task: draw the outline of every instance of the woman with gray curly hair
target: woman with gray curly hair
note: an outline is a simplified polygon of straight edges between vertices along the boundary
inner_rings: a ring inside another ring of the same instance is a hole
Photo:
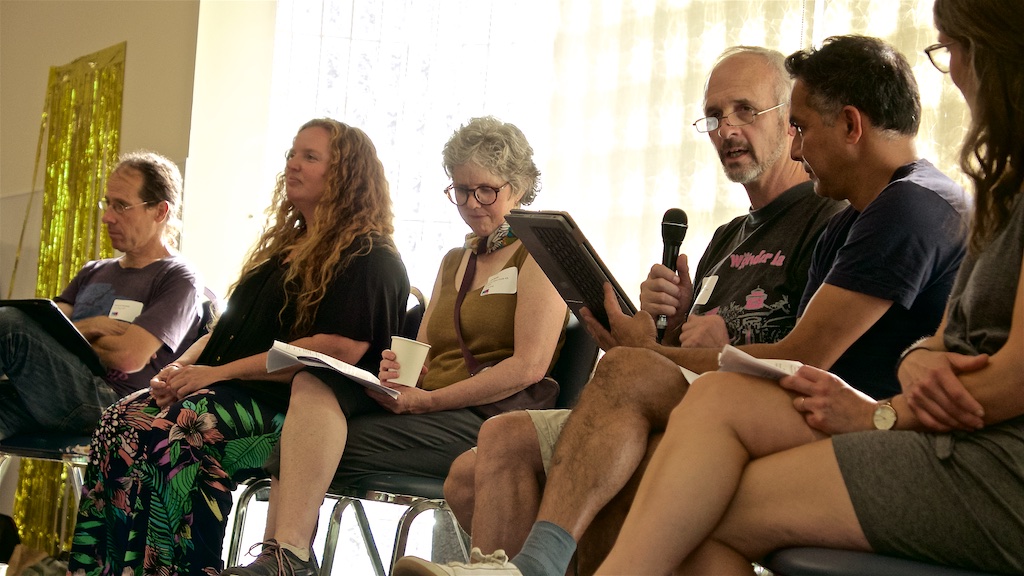
[[[397,398],[363,389],[329,370],[311,369],[300,373],[293,379],[291,402],[278,451],[267,464],[274,483],[263,551],[250,566],[230,568],[221,574],[274,576],[281,570],[300,576],[315,575],[318,569],[309,549],[322,499],[333,480],[347,485],[373,474],[402,473],[444,479],[454,458],[476,444],[477,434],[486,417],[507,408],[550,408],[558,392],[541,394],[542,380],[556,361],[568,315],[563,300],[504,220],[512,209],[532,202],[539,188],[539,171],[533,161],[533,150],[518,127],[489,116],[470,120],[453,134],[443,149],[443,166],[452,182],[444,191],[470,229],[464,246],[451,250],[443,260],[416,339],[432,346],[415,388],[393,383],[401,369],[392,350],[383,351],[379,376],[382,384],[401,391]]]

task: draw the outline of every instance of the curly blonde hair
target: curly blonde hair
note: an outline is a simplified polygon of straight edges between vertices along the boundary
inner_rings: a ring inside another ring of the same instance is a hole
[[[312,325],[317,308],[338,272],[343,270],[355,257],[369,253],[375,244],[384,246],[395,252],[392,204],[384,169],[371,140],[362,130],[328,118],[309,120],[298,132],[317,126],[327,131],[330,138],[330,156],[323,193],[315,209],[315,223],[307,223],[301,212],[288,200],[285,189],[285,172],[278,175],[271,206],[267,209],[267,222],[260,238],[250,251],[241,273],[239,282],[264,263],[274,257],[289,258],[290,264],[284,277],[285,299],[280,315],[294,298],[296,308],[296,320],[290,331],[297,337],[305,334]]]

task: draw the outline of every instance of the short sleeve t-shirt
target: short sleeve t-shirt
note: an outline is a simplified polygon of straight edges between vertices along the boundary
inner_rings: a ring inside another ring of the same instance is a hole
[[[105,379],[118,394],[124,395],[149,386],[149,381],[161,368],[175,359],[197,338],[202,309],[201,300],[203,289],[202,279],[189,262],[180,256],[174,256],[153,262],[143,268],[123,268],[118,258],[88,262],[55,300],[73,306],[72,321],[99,316],[109,316],[117,308],[128,307],[140,312],[130,322],[144,329],[162,342],[154,358],[140,371],[129,374],[110,369]]]
[[[825,284],[891,301],[892,305],[874,325],[849,347],[830,369],[851,385],[876,399],[898,394],[900,388],[894,372],[895,363],[901,351],[922,337],[934,334],[939,324],[958,269],[965,252],[965,236],[968,217],[968,204],[963,189],[925,160],[919,160],[898,168],[886,188],[860,213],[850,206],[832,219],[817,245],[800,311],[801,315],[817,289]]]
[[[699,315],[718,314],[724,321],[733,345],[776,342],[786,336],[796,323],[798,306],[807,282],[807,275],[815,245],[829,219],[848,204],[819,197],[814,193],[812,184],[807,182],[792,187],[766,206],[739,217],[717,229],[696,270],[694,300],[690,313]]]

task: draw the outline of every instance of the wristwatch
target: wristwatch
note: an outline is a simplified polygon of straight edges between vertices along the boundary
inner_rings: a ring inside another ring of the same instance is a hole
[[[872,416],[873,424],[877,430],[889,430],[893,428],[897,421],[897,414],[890,400],[881,401],[877,406]]]

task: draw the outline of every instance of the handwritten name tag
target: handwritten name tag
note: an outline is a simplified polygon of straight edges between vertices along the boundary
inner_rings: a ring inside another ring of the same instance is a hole
[[[143,305],[141,302],[122,299],[117,299],[113,302],[108,317],[127,322],[133,322],[141,313],[143,309]]]
[[[695,302],[696,305],[705,305],[709,300],[717,283],[719,277],[715,275],[702,278],[701,287]]]
[[[492,294],[515,294],[517,290],[518,269],[514,267],[509,267],[490,277],[484,286],[481,292],[481,296]]]

